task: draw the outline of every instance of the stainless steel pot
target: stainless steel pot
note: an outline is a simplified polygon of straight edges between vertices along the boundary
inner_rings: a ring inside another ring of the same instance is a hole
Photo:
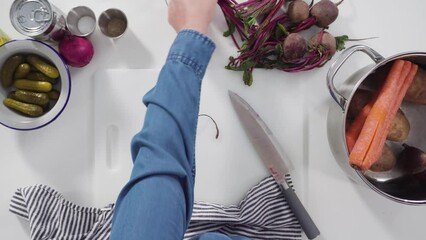
[[[374,50],[364,45],[356,45],[344,50],[331,66],[327,75],[327,84],[331,95],[335,102],[331,102],[328,115],[327,124],[327,129],[329,144],[333,154],[340,167],[346,172],[351,179],[360,184],[365,185],[381,195],[396,202],[415,205],[426,204],[426,173],[424,179],[424,184],[419,184],[419,181],[411,176],[400,174],[400,171],[390,171],[386,173],[376,175],[361,172],[354,169],[349,165],[349,153],[346,143],[345,132],[347,121],[348,108],[354,94],[361,86],[368,85],[368,81],[373,79],[368,77],[377,72],[379,68],[385,67],[389,63],[397,59],[404,59],[409,60],[421,66],[426,66],[426,53],[420,52],[409,52],[397,54],[386,59]],[[426,149],[426,134],[424,126],[424,122],[426,118],[426,105],[411,104],[403,103],[402,107],[410,121],[411,127],[410,135],[406,141],[409,143],[414,143],[423,149]],[[334,79],[336,74],[345,62],[356,52],[361,52],[366,54],[372,59],[374,63],[358,70],[353,74],[337,88],[334,83]]]

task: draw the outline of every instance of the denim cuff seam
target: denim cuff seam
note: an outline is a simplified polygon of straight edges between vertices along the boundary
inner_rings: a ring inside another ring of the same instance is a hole
[[[188,57],[184,55],[177,53],[170,53],[167,59],[169,61],[177,61],[182,63],[192,68],[197,76],[198,79],[201,79],[204,73],[206,67],[202,65],[199,64],[195,58]]]
[[[196,39],[200,39],[202,44],[207,45],[210,47],[216,48],[214,43],[210,38],[203,34],[197,31],[189,29],[185,29],[181,31],[180,30],[179,34],[186,35],[188,35],[195,38]]]

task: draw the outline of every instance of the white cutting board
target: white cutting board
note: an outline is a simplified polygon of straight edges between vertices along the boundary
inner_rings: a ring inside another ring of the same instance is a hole
[[[216,131],[213,122],[206,117],[200,117],[197,131],[196,154],[197,169],[195,192],[195,199],[223,204],[237,204],[244,196],[248,190],[268,174],[249,141],[231,105],[228,95],[228,89],[234,91],[247,100],[265,121],[276,136],[284,150],[292,161],[296,171],[292,173],[295,187],[303,202],[303,150],[303,102],[301,82],[296,79],[286,79],[282,77],[283,72],[268,72],[268,79],[259,79],[266,74],[255,75],[255,84],[249,88],[243,84],[241,78],[241,72],[233,72],[223,69],[207,71],[203,82],[201,98],[200,113],[208,114],[215,119],[219,127],[220,133],[219,139],[215,139]],[[128,179],[131,171],[132,164],[130,152],[130,140],[141,129],[146,108],[142,103],[142,96],[155,85],[159,71],[154,69],[107,69],[98,71],[95,75],[94,84],[94,151],[95,161],[93,181],[97,193],[94,201],[95,205],[100,206],[106,203],[115,201],[120,190]]]

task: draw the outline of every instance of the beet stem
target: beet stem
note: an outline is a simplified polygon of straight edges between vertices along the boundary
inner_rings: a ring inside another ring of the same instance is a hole
[[[285,12],[278,14],[281,8],[284,4],[286,0],[243,0],[246,2],[237,3],[236,0],[217,0],[225,17],[229,30],[227,31],[232,31],[231,38],[238,50],[238,56],[229,58],[229,62],[226,68],[230,70],[239,71],[244,71],[243,80],[247,85],[251,85],[252,79],[252,73],[255,68],[276,69],[287,72],[300,72],[323,66],[331,57],[333,53],[329,50],[321,46],[315,48],[309,49],[305,55],[297,59],[291,60],[284,59],[282,45],[288,34],[302,31],[316,25],[317,20],[314,16],[310,16],[303,21],[297,24],[291,23],[289,17]],[[322,29],[317,35],[319,44],[326,29]],[[242,41],[240,43],[236,38],[235,32],[237,31]],[[311,0],[310,9],[315,1]],[[336,5],[340,4],[345,0],[340,0]],[[280,29],[279,23],[285,29]],[[359,40],[367,40],[365,39],[356,39]]]
[[[338,6],[342,3],[343,3],[344,0],[340,0],[340,1],[334,4],[337,6]]]
[[[379,37],[368,37],[366,38],[359,38],[351,39],[347,39],[347,41],[360,41],[367,40],[376,39]]]
[[[263,2],[258,5],[254,8],[247,12],[242,15],[244,18],[248,17],[253,14],[253,13],[257,11],[263,7],[270,3],[270,1],[268,0],[264,0]]]

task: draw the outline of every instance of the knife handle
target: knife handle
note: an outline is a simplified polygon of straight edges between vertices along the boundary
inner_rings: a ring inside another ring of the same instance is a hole
[[[287,202],[288,202],[289,206],[295,215],[296,218],[299,222],[308,239],[313,239],[320,235],[320,231],[319,230],[306,210],[297,196],[293,189],[285,182],[281,184],[278,184]]]

